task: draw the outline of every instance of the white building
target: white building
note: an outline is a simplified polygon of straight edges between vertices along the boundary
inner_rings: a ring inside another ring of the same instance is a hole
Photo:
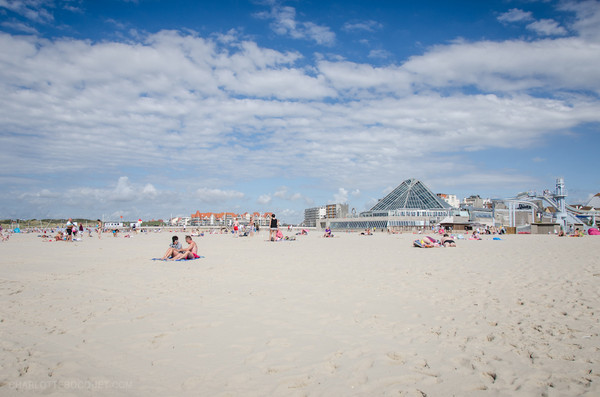
[[[327,214],[327,209],[325,205],[320,207],[316,207],[305,209],[304,222],[303,221],[304,226],[311,227],[315,227],[319,220],[325,219]]]
[[[189,226],[191,221],[191,217],[175,217],[171,219],[170,220],[169,224],[172,226]]]
[[[459,208],[460,206],[460,201],[457,197],[456,195],[442,193],[438,193],[437,196],[439,197],[447,203],[452,207],[455,208]]]

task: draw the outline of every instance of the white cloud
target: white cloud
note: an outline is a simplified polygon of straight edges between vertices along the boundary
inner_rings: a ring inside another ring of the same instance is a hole
[[[452,87],[473,86],[483,91],[502,92],[518,92],[524,90],[545,90],[549,93],[565,90],[590,90],[600,94],[600,69],[589,66],[600,61],[600,54],[595,43],[586,42],[580,38],[568,38],[539,40],[534,42],[516,41],[495,42],[483,41],[472,43],[455,43],[450,45],[433,47],[430,51],[422,56],[413,57],[403,65],[403,71],[411,73],[414,82],[421,81],[423,86],[436,87]]]
[[[500,15],[497,19],[501,22],[507,23],[508,22],[517,22],[528,21],[533,20],[532,13],[528,11],[524,11],[520,9],[513,8],[506,12]]]
[[[271,196],[264,194],[262,195],[260,195],[257,200],[257,203],[262,205],[266,205],[270,204],[272,200]]]
[[[195,196],[200,202],[207,203],[219,203],[231,200],[240,199],[244,197],[244,193],[233,190],[224,190],[212,188],[200,188],[195,191]]]
[[[124,176],[119,178],[117,185],[112,193],[110,198],[116,201],[130,201],[135,197],[136,193],[134,189],[131,185],[128,178]]]
[[[583,1],[565,1],[560,3],[558,7],[561,10],[575,12],[576,16],[575,20],[573,23],[572,28],[577,31],[580,37],[584,39],[599,42],[600,40],[600,2],[593,0],[585,0]]]
[[[467,187],[472,189],[475,185],[479,189],[492,189],[497,192],[505,190],[515,192],[515,187],[520,186],[536,186],[539,182],[536,178],[520,173],[516,170],[503,170],[505,171],[481,172],[462,172],[456,174],[456,178],[451,181],[445,177],[436,177],[428,178],[427,182],[439,188],[443,188],[450,187],[454,189]]]
[[[323,61],[318,63],[318,69],[334,88],[340,91],[351,94],[369,94],[368,91],[373,91],[404,96],[410,92],[411,88],[411,81],[412,77],[403,69],[395,66],[383,67],[377,68],[367,64],[361,64],[350,62],[339,62]]]
[[[577,17],[570,29],[581,36],[533,40],[460,42],[435,46],[401,64],[376,67],[328,55],[311,63],[299,54],[260,47],[256,42],[240,39],[236,32],[227,32],[227,39],[164,30],[122,43],[108,41],[92,42],[66,38],[51,40],[0,33],[0,145],[3,149],[3,163],[11,165],[0,178],[5,190],[0,195],[8,213],[23,202],[48,213],[61,200],[83,211],[107,211],[113,205],[135,214],[137,208],[150,208],[168,215],[170,210],[224,202],[238,205],[246,196],[235,188],[237,182],[263,178],[313,178],[323,185],[359,187],[365,195],[401,177],[412,177],[416,169],[429,180],[440,172],[432,158],[438,159],[454,175],[463,175],[470,153],[483,149],[532,147],[555,134],[563,134],[581,124],[599,122],[600,52],[593,38],[594,2],[571,7]],[[306,193],[279,190],[271,195],[260,195],[258,204],[270,204],[273,197],[289,201],[289,206],[312,202]],[[114,181],[133,167],[153,176],[140,181],[124,177]],[[496,172],[488,180],[510,184],[509,172]],[[63,192],[48,175],[61,175],[70,181]],[[479,175],[467,175],[475,187],[488,183]],[[299,25],[294,12],[287,30]],[[334,193],[349,200],[350,189]],[[96,178],[92,187],[87,176]]]
[[[300,211],[293,209],[283,209],[278,211],[277,218],[282,220],[289,219],[294,219],[298,220],[302,219],[303,215],[304,215],[302,211]],[[288,222],[286,223],[290,223],[292,222]]]
[[[35,28],[31,26],[21,22],[13,22],[5,21],[0,24],[2,26],[6,28],[30,34],[36,34],[39,32]]]
[[[270,12],[257,13],[256,16],[260,18],[273,20],[271,26],[274,32],[280,35],[287,35],[296,39],[306,39],[314,41],[318,44],[329,46],[334,44],[336,38],[334,33],[326,26],[316,24],[312,22],[304,22],[296,20],[296,10],[294,7],[284,6],[277,4],[272,4]]]
[[[143,189],[142,192],[144,195],[151,197],[155,197],[158,193],[155,187],[151,184],[146,184]]]
[[[349,192],[345,189],[343,188],[339,188],[337,193],[335,194],[334,195],[333,202],[336,203],[347,203],[348,201]]]
[[[46,23],[53,20],[53,16],[48,9],[53,7],[53,2],[50,0],[0,0],[0,7],[7,9],[32,21]]]
[[[371,50],[368,55],[369,58],[379,58],[384,59],[388,58],[392,55],[389,51],[380,49],[376,49],[378,50]]]
[[[343,25],[342,29],[349,32],[358,32],[362,31],[371,32],[382,29],[383,25],[377,21],[371,20],[364,20],[366,21],[351,22],[347,22]]]
[[[295,193],[290,192],[289,188],[286,186],[282,186],[272,195],[283,200],[292,201],[303,200],[306,202],[310,202],[310,199],[308,199],[303,195],[302,194],[297,192]]]
[[[328,202],[333,203],[337,203],[341,204],[348,203],[350,197],[356,198],[360,196],[360,191],[359,189],[355,189],[351,192],[344,188],[338,188],[338,191],[334,194],[333,199]]]
[[[566,35],[567,33],[566,29],[561,26],[555,21],[551,19],[542,19],[531,23],[526,26],[526,28],[535,32],[540,35],[549,36],[559,36]]]

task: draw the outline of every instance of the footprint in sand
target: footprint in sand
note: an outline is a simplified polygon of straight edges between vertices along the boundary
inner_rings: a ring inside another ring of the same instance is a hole
[[[388,358],[394,361],[398,364],[403,364],[406,362],[403,358],[401,354],[396,352],[388,352],[386,355]]]

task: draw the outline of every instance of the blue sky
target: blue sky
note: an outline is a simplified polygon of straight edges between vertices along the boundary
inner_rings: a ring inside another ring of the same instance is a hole
[[[460,196],[507,197],[525,190],[553,189],[556,176],[565,177],[570,202],[583,202],[600,190],[600,177],[597,171],[600,135],[600,1],[272,1],[166,1],[0,0],[0,218],[90,217],[146,219],[188,215],[197,211],[273,211],[285,222],[301,222],[305,208],[335,202],[347,202],[360,213],[408,177],[420,178],[434,191]]]

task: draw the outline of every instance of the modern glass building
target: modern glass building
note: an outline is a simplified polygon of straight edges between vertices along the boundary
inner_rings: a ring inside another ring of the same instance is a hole
[[[447,210],[452,207],[432,192],[429,188],[420,181],[416,179],[407,179],[381,200],[367,212],[378,213],[406,209],[435,210],[433,209]]]
[[[403,182],[368,211],[361,213],[359,217],[330,220],[328,224],[333,229],[350,229],[357,230],[371,228],[379,229],[420,228],[426,228],[439,222],[450,214],[452,210],[451,206],[431,191],[427,186],[417,179],[411,178]]]

